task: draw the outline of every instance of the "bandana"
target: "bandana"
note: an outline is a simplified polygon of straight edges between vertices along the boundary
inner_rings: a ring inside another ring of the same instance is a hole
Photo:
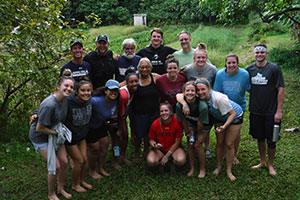
[[[254,49],[254,53],[260,51],[262,51],[267,52],[267,48],[263,46],[256,46]]]

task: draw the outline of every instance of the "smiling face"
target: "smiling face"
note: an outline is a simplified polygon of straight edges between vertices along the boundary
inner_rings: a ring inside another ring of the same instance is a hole
[[[96,43],[96,52],[97,50],[98,54],[103,55],[105,55],[110,45],[111,44],[102,40],[101,40],[97,42]]]
[[[167,121],[171,118],[173,113],[172,112],[168,106],[166,105],[161,105],[160,108],[160,116],[163,121]]]
[[[145,61],[141,61],[138,69],[140,74],[143,76],[147,76],[150,75],[152,69],[151,68],[150,64],[146,61],[144,60]]]
[[[133,45],[126,45],[123,50],[124,52],[124,56],[129,59],[132,59],[135,55],[135,46]]]
[[[196,89],[194,85],[190,84],[189,84],[185,86],[183,93],[187,101],[190,102],[194,100],[196,96]]]
[[[170,63],[168,63],[166,70],[169,76],[174,77],[178,76],[177,75],[178,67],[176,63],[172,62]]]
[[[127,83],[127,87],[130,92],[131,93],[135,93],[133,92],[137,91],[138,85],[139,84],[137,75],[133,75],[129,76]]]
[[[204,84],[198,83],[197,86],[197,93],[200,99],[207,100],[209,100],[209,93],[210,91],[208,87]]]
[[[196,51],[194,55],[194,64],[200,67],[202,67],[206,65],[207,59],[207,54],[203,51]]]
[[[111,89],[105,89],[106,98],[110,101],[113,101],[117,99],[119,94],[119,89],[115,89],[109,90]]]
[[[87,84],[82,84],[76,92],[76,98],[81,102],[85,102],[89,100],[91,96],[92,88],[91,89],[91,84],[85,83]]]
[[[236,58],[234,57],[228,57],[226,60],[226,73],[229,75],[233,75],[237,73],[238,71],[238,62]]]
[[[154,48],[158,48],[160,46],[163,39],[162,35],[159,33],[154,31],[151,36],[150,41],[151,39],[151,44]]]
[[[190,45],[191,41],[191,40],[188,34],[184,33],[182,33],[181,35],[180,33],[179,40],[180,44],[183,50],[184,49],[188,49],[192,47]]]
[[[254,54],[254,56],[256,60],[256,62],[263,63],[265,61],[268,54],[266,51],[256,51]]]
[[[60,85],[57,85],[57,92],[60,93],[61,96],[66,97],[70,96],[73,93],[74,83],[73,81],[69,79],[65,79],[65,81],[64,79]]]
[[[73,59],[82,59],[83,51],[84,53],[84,48],[79,44],[75,44],[74,46],[73,44],[71,51],[70,51],[73,57]]]

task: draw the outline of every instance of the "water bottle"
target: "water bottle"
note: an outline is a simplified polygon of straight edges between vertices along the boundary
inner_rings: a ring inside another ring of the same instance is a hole
[[[273,131],[272,142],[277,142],[280,138],[280,128],[279,124],[274,124]]]
[[[119,146],[115,146],[114,148],[113,146],[114,154],[116,157],[120,156],[120,151]]]
[[[194,131],[191,129],[190,131],[191,135],[189,140],[190,144],[193,144],[195,141],[194,135]]]

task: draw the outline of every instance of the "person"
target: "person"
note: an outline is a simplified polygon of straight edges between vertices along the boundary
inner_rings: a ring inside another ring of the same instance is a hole
[[[173,55],[168,55],[167,59],[165,63],[167,74],[164,74],[157,78],[156,84],[160,94],[160,101],[161,103],[167,101],[172,105],[173,109],[174,110],[175,110],[176,102],[176,94],[181,92],[182,87],[186,81],[185,77],[182,75],[178,73],[178,69],[179,61],[175,59]]]
[[[52,128],[60,122],[64,122],[66,117],[68,108],[67,103],[67,98],[72,94],[74,85],[74,79],[70,77],[66,77],[62,76],[58,80],[56,87],[56,91],[45,99],[41,103],[38,110],[38,119],[31,124],[30,129],[29,137],[35,149],[41,154],[44,159],[48,160],[48,146],[51,146],[48,142],[48,135],[58,135],[57,131]],[[58,185],[57,189],[59,194],[62,194],[65,198],[69,199],[73,196],[64,190],[64,186],[66,177],[68,163],[65,146],[64,144],[59,146],[56,152],[56,171],[57,175],[54,173],[48,173],[48,198],[51,200],[58,200],[55,190],[55,185],[56,179]]]
[[[118,105],[119,115],[121,123],[121,131],[122,129],[121,136],[120,161],[121,160],[122,161],[126,164],[130,164],[130,161],[126,159],[126,151],[128,143],[128,130],[126,118],[130,111],[131,113],[130,107],[129,107],[132,101],[135,92],[137,91],[138,87],[138,80],[139,82],[138,76],[139,75],[134,72],[130,72],[132,73],[129,73],[125,76],[126,86],[121,87],[120,90],[120,97]],[[133,133],[133,127],[131,123],[131,130]],[[132,116],[131,119],[133,118]]]
[[[68,69],[72,72],[72,76],[75,80],[77,82],[81,80],[82,80],[83,77],[91,78],[90,76],[91,71],[90,64],[82,60],[83,58],[84,49],[81,40],[73,40],[70,42],[70,46],[71,50],[70,51],[73,57],[71,61],[70,61],[61,68],[60,72],[60,76],[62,76],[64,71],[67,69]]]
[[[159,75],[155,73],[151,73],[152,67],[151,63],[149,59],[145,57],[140,60],[138,65],[139,75],[139,86],[136,92],[132,101],[132,110],[135,120],[136,133],[135,150],[135,161],[138,161],[140,156],[140,146],[143,138],[144,144],[144,148],[143,157],[145,160],[148,153],[149,149],[149,141],[148,134],[150,127],[154,120],[158,118],[159,114],[159,98],[160,96],[156,85],[156,81]]]
[[[188,115],[184,115],[182,111],[182,105],[179,103],[177,103],[176,108],[176,114],[178,121],[182,121],[184,129],[188,139],[188,152],[190,165],[190,169],[187,176],[193,176],[195,168],[194,164],[195,162],[194,149],[196,149],[200,162],[200,168],[198,178],[204,178],[206,173],[205,170],[205,153],[203,148],[203,144],[209,132],[204,130],[208,128],[209,119],[208,116],[208,107],[205,101],[200,100],[196,95],[197,87],[194,81],[189,81],[184,84],[182,89],[184,98],[188,105],[190,109],[190,113]]]
[[[163,166],[167,164],[167,163],[172,157],[174,165],[180,166],[184,165],[186,161],[186,156],[181,144],[182,136],[183,136],[182,131],[183,131],[182,124],[178,122],[173,114],[172,107],[168,102],[160,103],[160,117],[153,122],[149,131],[148,136],[150,140],[149,142],[153,149],[149,153],[147,156],[147,164],[150,166],[156,166],[160,164]]]
[[[151,44],[145,48],[142,49],[136,54],[142,57],[147,57],[151,62],[152,67],[153,67],[152,71],[153,73],[157,73],[161,75],[165,73],[166,73],[166,71],[164,65],[166,58],[169,54],[173,54],[176,50],[170,47],[162,45],[163,37],[163,31],[159,28],[155,28],[151,30],[150,35]]]
[[[241,125],[243,112],[241,107],[236,103],[232,101],[224,94],[212,90],[210,84],[208,80],[204,78],[201,78],[196,80],[199,98],[204,100],[208,102],[209,106],[209,111],[214,119],[216,136],[217,140],[216,154],[217,162],[217,168],[212,172],[216,175],[220,174],[221,168],[221,163],[225,152],[227,168],[227,175],[232,182],[237,179],[232,173],[232,167],[234,156],[234,145],[237,138],[240,132]],[[226,149],[224,153],[224,151],[225,147]]]
[[[108,36],[103,34],[101,34],[97,36],[96,41],[96,50],[89,53],[84,57],[84,61],[88,62],[90,64],[91,68],[91,81],[93,85],[94,90],[95,89],[99,87],[103,87],[105,84],[109,79],[113,79],[113,76],[118,77],[119,75],[119,71],[116,65],[116,61],[113,57],[113,53],[112,51],[108,49],[110,45]]]
[[[91,99],[92,109],[92,114],[90,122],[90,128],[86,139],[88,146],[88,161],[90,170],[89,175],[95,179],[99,179],[103,178],[96,170],[96,166],[98,162],[98,169],[101,174],[105,176],[110,176],[110,174],[104,170],[104,165],[107,152],[110,141],[107,132],[108,129],[105,125],[105,121],[113,116],[117,111],[117,106],[119,94],[119,82],[110,79],[106,82],[103,95],[103,88],[99,88],[95,90],[93,95]]]
[[[90,99],[91,98],[92,86],[90,82],[83,79],[75,84],[74,92],[68,99],[68,111],[66,119],[66,126],[71,130],[72,134],[72,142],[65,141],[66,150],[73,162],[72,173],[72,189],[78,192],[86,192],[85,188],[92,189],[92,185],[88,184],[85,180],[85,176],[88,169],[87,154],[87,147],[85,139],[88,133],[89,127],[89,123],[92,113],[92,107]]]
[[[215,78],[217,72],[217,68],[213,65],[209,63],[208,62],[208,55],[207,48],[206,44],[202,43],[199,43],[195,52],[194,51],[193,63],[189,65],[185,68],[183,69],[183,73],[186,78],[189,82],[191,80],[195,81],[198,78],[204,78],[208,79],[211,85],[213,86]],[[210,135],[208,134],[205,141],[205,153],[207,158],[213,157],[211,151],[209,147],[210,141]],[[185,114],[189,113],[188,106],[185,104],[183,104],[183,110]],[[210,129],[207,131],[210,132]],[[212,125],[212,123],[209,124]]]
[[[190,32],[186,31],[182,31],[178,34],[178,38],[182,49],[174,52],[174,56],[179,62],[179,69],[192,63],[193,63],[193,58],[195,50],[195,49],[191,47],[191,36]]]
[[[257,139],[260,158],[260,164],[252,166],[253,169],[265,167],[267,165],[268,167],[269,174],[275,176],[276,172],[273,166],[275,157],[276,147],[276,143],[272,141],[273,131],[274,124],[281,126],[282,114],[282,109],[284,101],[284,95],[285,91],[284,86],[284,80],[281,68],[277,64],[267,61],[266,58],[268,54],[267,47],[265,44],[257,44],[254,49],[254,56],[256,61],[245,69],[249,72],[251,83],[249,107],[250,113],[250,133],[253,138]],[[268,146],[268,165],[266,163],[266,142]]]
[[[244,113],[247,107],[246,91],[250,90],[251,85],[248,72],[244,69],[238,66],[239,62],[238,56],[234,54],[230,54],[226,56],[225,61],[225,68],[217,72],[214,85],[214,90],[223,93],[227,95],[229,99],[239,104],[242,108],[242,109]],[[239,161],[237,157],[237,154],[240,141],[240,134],[239,134],[235,144],[235,151],[234,164],[239,164]]]
[[[124,40],[122,44],[122,47],[124,54],[120,56],[116,63],[117,67],[119,70],[119,76],[115,78],[120,83],[125,80],[125,73],[128,69],[132,69],[136,71],[137,71],[137,67],[138,63],[141,58],[140,56],[135,54],[136,52],[136,43],[133,38],[128,38]]]

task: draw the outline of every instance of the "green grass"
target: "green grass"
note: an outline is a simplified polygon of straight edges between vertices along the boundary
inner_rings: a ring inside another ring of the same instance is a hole
[[[121,171],[113,170],[112,165],[112,158],[111,153],[107,156],[106,169],[113,175],[97,181],[87,177],[87,181],[95,187],[90,191],[80,194],[71,190],[71,175],[69,169],[66,190],[71,192],[74,199],[165,199],[255,199],[261,200],[270,199],[300,199],[299,185],[300,179],[299,167],[300,159],[300,137],[299,132],[293,133],[284,131],[285,128],[300,127],[300,109],[299,105],[300,77],[295,71],[283,70],[286,87],[286,98],[284,106],[284,115],[281,139],[277,144],[277,152],[274,166],[278,173],[276,177],[269,176],[267,169],[250,170],[250,166],[259,163],[259,156],[256,141],[251,138],[248,133],[249,124],[248,117],[249,113],[245,112],[245,120],[241,133],[241,142],[239,150],[239,156],[240,164],[233,167],[233,172],[238,179],[233,183],[227,178],[225,170],[225,163],[219,176],[211,174],[216,166],[215,153],[214,149],[216,142],[215,134],[211,131],[211,147],[214,157],[206,160],[206,168],[207,176],[203,179],[197,179],[197,173],[192,177],[185,176],[189,169],[188,163],[175,174],[166,173],[161,175],[156,175],[150,172],[144,162],[135,163],[130,166],[123,166]],[[35,152],[28,138],[28,128],[25,124],[24,128],[14,127],[7,129],[11,135],[7,135],[5,142],[1,139],[0,148],[0,199],[18,200],[23,199],[46,199],[47,193],[47,178],[46,163],[37,152]],[[232,51],[238,54],[241,60],[241,65],[244,66],[253,61],[253,43],[248,43],[245,35],[248,30],[243,27],[227,28],[215,26],[191,28],[193,39],[193,46],[200,42],[208,43],[217,37],[217,44],[215,48],[209,47],[209,59],[219,67],[223,66],[225,56]],[[134,33],[121,33],[125,26],[119,27],[104,27],[104,30],[114,30],[110,34],[121,34],[117,36],[109,35],[111,39],[111,48],[120,51],[122,40],[128,37],[134,37],[137,41],[139,48],[149,42],[149,31],[141,29]],[[166,32],[165,42],[172,47],[179,47],[176,38],[176,33],[183,30],[183,26],[167,26],[162,28]],[[283,34],[264,38],[270,49],[281,44],[290,44],[288,34]],[[132,160],[134,149],[133,145],[129,144],[127,155]],[[88,47],[94,49],[94,42]],[[27,116],[22,116],[22,121],[26,120]],[[222,45],[232,46],[228,49]],[[184,138],[184,145],[186,148],[186,142]],[[29,147],[29,152],[25,149]]]

